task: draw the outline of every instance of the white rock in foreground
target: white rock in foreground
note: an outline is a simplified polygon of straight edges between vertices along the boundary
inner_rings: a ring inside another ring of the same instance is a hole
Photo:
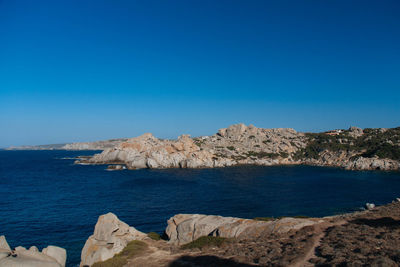
[[[262,235],[267,235],[273,233],[285,233],[291,230],[297,230],[303,227],[315,224],[317,222],[309,219],[285,218],[279,220],[269,221],[261,221],[231,217],[226,217],[210,215],[190,214],[178,214],[169,219],[166,233],[169,238],[169,242],[174,244],[181,245],[191,242],[202,236],[219,236],[229,238],[237,238],[242,239],[258,237]]]
[[[45,248],[40,253],[34,245],[28,250],[22,246],[17,247],[13,253],[12,252],[4,236],[0,236],[0,267],[65,267],[66,259],[66,250],[62,248],[54,246],[49,246]]]
[[[112,213],[108,213],[100,216],[95,227],[94,234],[88,238],[81,253],[81,261],[80,266],[90,266],[96,262],[103,261],[111,258],[116,254],[122,251],[131,240],[141,240],[147,237],[147,235],[141,232],[121,221]]]

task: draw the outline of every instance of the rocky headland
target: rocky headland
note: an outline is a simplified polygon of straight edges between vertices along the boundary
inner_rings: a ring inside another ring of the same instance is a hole
[[[352,127],[347,130],[337,130],[320,133],[302,133],[289,128],[265,129],[256,127],[252,125],[237,124],[220,130],[215,135],[192,138],[188,135],[182,135],[176,140],[165,140],[159,139],[148,133],[138,137],[129,139],[110,148],[106,148],[103,152],[88,159],[80,159],[75,163],[122,165],[129,169],[154,168],[208,168],[241,165],[261,165],[266,166],[277,165],[300,164],[340,167],[351,170],[400,170],[400,128],[385,129],[381,128],[375,129],[364,129]],[[111,169],[124,169],[119,167]]]
[[[365,211],[320,218],[267,218],[247,219],[195,214],[178,214],[168,220],[164,238],[161,239],[153,234],[145,234],[122,222],[112,213],[100,216],[95,228],[94,234],[88,240],[83,248],[81,266],[91,266],[95,267],[110,266],[252,266],[399,266],[400,256],[398,249],[400,245],[400,203],[397,199],[390,204],[378,207],[371,205]]]

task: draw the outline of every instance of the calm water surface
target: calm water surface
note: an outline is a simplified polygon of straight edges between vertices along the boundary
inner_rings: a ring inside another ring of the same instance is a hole
[[[99,215],[109,212],[115,213],[120,219],[144,232],[155,231],[161,232],[165,229],[167,219],[178,213],[198,213],[249,218],[267,216],[299,215],[322,216],[357,210],[367,202],[382,204],[389,202],[400,195],[400,173],[370,171],[366,172],[346,171],[339,169],[304,166],[248,167],[239,167],[191,170],[186,169],[121,171],[106,171],[104,166],[95,166],[73,165],[73,159],[62,159],[82,155],[89,155],[95,152],[53,151],[0,151],[0,235],[5,235],[11,247],[37,245],[39,249],[50,244],[66,248],[68,255],[67,266],[76,266],[80,261],[80,252],[88,236],[93,233],[94,226]]]

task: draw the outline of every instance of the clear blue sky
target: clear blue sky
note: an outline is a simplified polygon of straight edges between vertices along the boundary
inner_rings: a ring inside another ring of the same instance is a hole
[[[57,143],[137,136],[145,132],[153,132],[157,137],[172,138],[182,133],[188,133],[194,136],[215,133],[218,128],[241,122],[267,128],[278,127],[291,127],[301,131],[317,131],[354,125],[362,127],[394,127],[400,124],[400,1],[352,1],[346,0],[328,1],[220,1],[214,0],[172,1],[40,1],[0,0],[0,147],[12,145]]]

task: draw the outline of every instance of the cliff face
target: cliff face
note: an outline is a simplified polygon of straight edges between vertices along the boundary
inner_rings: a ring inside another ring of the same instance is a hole
[[[259,128],[242,124],[237,124],[220,130],[214,135],[195,138],[191,138],[187,135],[182,135],[176,140],[161,140],[148,133],[139,137],[130,139],[117,145],[113,148],[109,148],[87,160],[81,160],[76,163],[107,164],[125,164],[129,169],[148,168],[186,168],[219,167],[246,164],[264,165],[293,164],[307,164],[325,166],[336,166],[348,169],[369,170],[369,169],[396,170],[400,168],[400,130],[396,129],[382,130],[373,129],[364,131],[359,128],[353,127],[348,130],[344,130],[325,133],[301,133],[289,128],[267,129]]]

